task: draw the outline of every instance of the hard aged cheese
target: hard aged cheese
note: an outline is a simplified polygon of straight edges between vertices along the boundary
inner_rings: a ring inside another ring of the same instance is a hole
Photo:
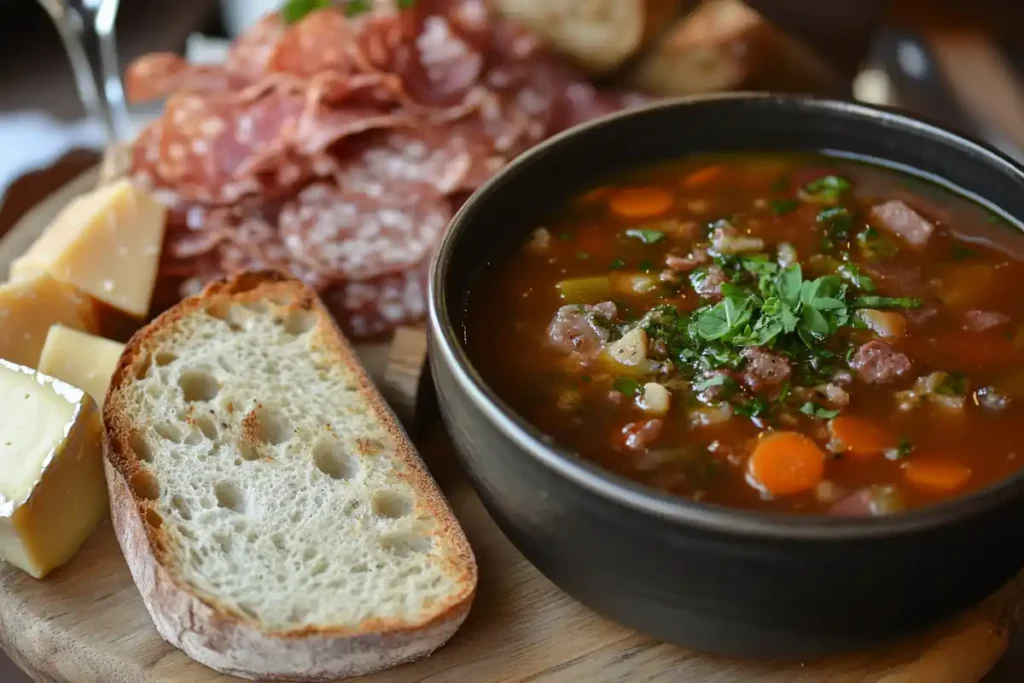
[[[140,318],[145,317],[150,306],[165,227],[166,208],[145,190],[134,185],[127,179],[120,179],[70,203],[25,254],[11,266],[11,278],[18,280],[45,272],[62,281],[121,311]]]
[[[96,404],[84,391],[24,367],[0,360],[0,394],[3,398],[0,414],[0,558],[39,578],[67,562],[80,547],[106,513],[108,504],[102,461],[102,425]]]
[[[61,283],[46,275],[31,280],[0,285],[0,359],[5,359],[18,364],[32,367],[36,366],[50,327],[54,324],[61,324],[74,329],[89,331],[96,331],[98,324],[95,302],[72,287]]]
[[[58,324],[50,328],[39,361],[38,370],[88,392],[102,409],[110,379],[123,350],[123,345],[117,342],[72,329]]]

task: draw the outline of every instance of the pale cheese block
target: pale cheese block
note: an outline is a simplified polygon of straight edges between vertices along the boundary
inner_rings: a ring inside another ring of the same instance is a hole
[[[36,367],[47,336],[52,325],[59,324],[82,331],[95,332],[99,325],[95,302],[71,286],[59,282],[47,275],[43,275],[30,280],[0,285],[0,358],[25,366]]]
[[[42,351],[38,366],[40,372],[54,377],[84,390],[102,407],[110,380],[124,347],[121,343],[59,325],[51,326]]]
[[[107,513],[109,507],[102,462],[102,423],[97,405],[84,391],[25,367],[0,360],[0,393],[3,397],[3,408],[0,412],[0,559],[13,564],[36,578],[41,578],[70,559]]]
[[[19,280],[45,273],[84,292],[114,308],[137,318],[145,318],[150,307],[165,228],[166,208],[144,189],[134,185],[124,177],[82,196],[69,204],[24,255],[11,266],[12,280]]]

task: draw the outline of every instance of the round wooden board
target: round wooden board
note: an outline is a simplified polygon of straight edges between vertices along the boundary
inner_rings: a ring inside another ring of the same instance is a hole
[[[767,663],[726,660],[659,643],[606,620],[573,601],[539,574],[510,544],[487,515],[457,465],[450,444],[439,423],[420,425],[420,450],[449,499],[472,544],[480,566],[480,587],[472,613],[451,642],[430,658],[359,680],[369,683],[495,683],[502,681],[561,683],[659,682],[744,683],[977,683],[1004,652],[1024,597],[1024,577],[1018,578],[974,611],[914,638],[868,652],[816,662]],[[132,582],[108,522],[103,524],[70,563],[40,582],[0,562],[0,646],[36,680],[69,683],[209,683],[236,680],[200,666],[160,639]],[[360,355],[383,392],[406,423],[412,418],[426,344],[421,329],[401,330],[391,345],[360,346]],[[23,220],[0,244],[0,265],[2,269],[29,244],[68,199],[96,183],[94,171],[73,181]]]

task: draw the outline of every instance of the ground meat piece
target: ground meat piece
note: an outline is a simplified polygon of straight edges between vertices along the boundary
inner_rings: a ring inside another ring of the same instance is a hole
[[[548,336],[552,343],[560,349],[588,354],[596,353],[610,340],[610,324],[617,314],[616,305],[610,301],[594,305],[568,305],[560,307],[548,328]]]
[[[693,273],[690,279],[694,289],[697,294],[704,298],[711,299],[718,299],[721,295],[721,285],[728,281],[726,274],[718,265],[712,265],[707,270]]]
[[[891,382],[907,373],[911,367],[911,361],[907,356],[894,350],[891,345],[880,341],[871,341],[861,346],[853,355],[849,362],[850,367],[856,372],[859,379],[867,383],[882,384]]]
[[[624,438],[624,444],[627,449],[637,451],[646,450],[660,436],[664,423],[662,419],[653,419],[642,421],[629,423],[622,428],[622,434]]]
[[[821,391],[828,401],[830,405],[838,407],[843,407],[849,404],[850,398],[848,393],[838,385],[833,383],[829,383],[821,386]]]
[[[692,271],[700,265],[708,262],[709,258],[706,249],[698,247],[692,250],[689,255],[683,257],[671,254],[666,257],[666,266],[674,271],[685,272]]]
[[[934,225],[900,200],[892,200],[872,207],[869,217],[880,227],[885,229],[901,238],[914,248],[918,249],[924,247],[934,230]]]
[[[926,324],[938,316],[939,312],[937,306],[930,304],[926,304],[920,308],[904,310],[904,315],[908,322],[912,326],[920,326]]]
[[[752,390],[757,391],[767,386],[777,385],[788,379],[791,373],[791,367],[788,361],[783,357],[756,347],[748,347],[741,352],[741,356],[747,360],[740,375],[744,384]]]
[[[965,329],[975,332],[982,332],[1004,324],[1010,321],[1010,316],[999,312],[976,310],[970,310],[965,315]]]

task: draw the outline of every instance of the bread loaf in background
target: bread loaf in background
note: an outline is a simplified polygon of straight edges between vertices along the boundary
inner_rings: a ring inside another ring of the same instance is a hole
[[[490,0],[493,7],[505,16],[522,22],[553,48],[592,73],[603,73],[617,69],[627,60],[640,52],[647,42],[655,37],[675,15],[695,4],[692,0]]]

